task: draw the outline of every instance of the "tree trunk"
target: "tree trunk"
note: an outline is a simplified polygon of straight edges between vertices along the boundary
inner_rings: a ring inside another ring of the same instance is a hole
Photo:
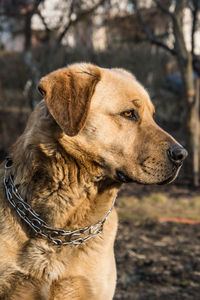
[[[198,127],[199,121],[199,94],[197,91],[199,83],[197,79],[196,86],[196,92],[195,89],[195,85],[193,68],[192,63],[192,56],[188,51],[187,59],[184,60],[181,58],[178,59],[179,65],[181,72],[183,83],[183,90],[187,111],[186,109],[187,114],[186,117],[187,121],[186,124],[186,128],[187,146],[189,154],[188,162],[188,166],[192,166],[192,170],[188,170],[192,176],[193,180],[193,185],[198,187],[199,183],[199,125]]]
[[[34,10],[31,11],[26,13],[25,17],[24,32],[25,40],[24,49],[24,53],[23,58],[25,63],[28,67],[30,71],[31,77],[26,83],[26,84],[24,88],[24,92],[27,97],[29,100],[30,108],[33,109],[38,102],[38,94],[36,88],[37,85],[39,81],[40,76],[37,64],[34,60],[31,49],[32,43],[31,41],[32,35],[31,21],[34,11]],[[37,1],[37,6],[38,6],[41,1]]]
[[[31,34],[32,36],[31,23],[32,13],[30,13],[28,12],[25,16],[25,25],[24,29],[25,39],[24,50],[28,52],[31,47]]]
[[[200,132],[199,127],[199,99],[200,93],[199,95],[200,87],[200,79],[199,76],[196,80],[196,89],[195,102],[194,107],[195,105],[195,120],[196,118],[195,125],[195,136],[194,155],[193,161],[194,169],[194,186],[199,186],[199,162],[200,156],[199,158],[200,151],[199,136]]]

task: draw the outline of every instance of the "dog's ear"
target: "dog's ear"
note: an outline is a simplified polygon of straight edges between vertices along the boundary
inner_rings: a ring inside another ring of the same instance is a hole
[[[51,114],[57,123],[66,134],[70,136],[75,136],[81,129],[84,126],[88,113],[92,96],[94,92],[96,84],[100,79],[100,70],[98,67],[91,64],[77,64],[69,66],[68,68],[60,69],[49,74],[41,79],[39,84],[38,89],[46,101],[49,110]]]

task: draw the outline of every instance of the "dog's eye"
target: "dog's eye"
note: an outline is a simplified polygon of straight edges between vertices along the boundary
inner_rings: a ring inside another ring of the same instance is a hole
[[[137,120],[137,118],[136,114],[134,110],[127,110],[129,111],[125,111],[121,113],[121,117],[122,116],[128,119],[133,120]]]

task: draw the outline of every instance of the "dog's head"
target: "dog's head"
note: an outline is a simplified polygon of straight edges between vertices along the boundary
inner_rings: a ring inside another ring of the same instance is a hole
[[[91,64],[75,64],[66,68],[60,69],[42,78],[39,85],[39,90],[45,99],[49,110],[55,120],[62,130],[69,143],[75,147],[80,149],[80,153],[93,159],[102,165],[105,175],[117,181],[124,182],[128,182],[133,181],[146,184],[157,183],[167,183],[172,181],[176,177],[184,159],[187,155],[187,151],[172,137],[158,126],[153,120],[154,108],[147,92],[132,74],[122,69],[106,69],[100,68]]]

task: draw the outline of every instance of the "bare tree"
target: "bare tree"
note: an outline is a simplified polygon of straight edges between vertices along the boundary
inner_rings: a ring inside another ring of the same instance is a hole
[[[68,20],[65,25],[63,29],[60,33],[57,39],[57,44],[60,44],[62,41],[64,37],[70,28],[75,25],[79,22],[93,13],[99,6],[104,4],[105,0],[91,1],[89,6],[85,7],[86,5],[85,1],[79,1],[75,0],[77,1],[71,1],[71,4],[68,11]],[[73,19],[72,17],[73,15]]]
[[[157,0],[152,1],[155,7],[163,14],[168,17],[168,28],[171,27],[174,42],[172,47],[169,47],[166,43],[166,35],[165,37],[165,41],[156,36],[149,28],[148,24],[145,22],[141,8],[138,0],[132,0],[138,19],[145,34],[145,39],[152,44],[164,49],[176,58],[180,72],[183,84],[183,94],[187,110],[186,131],[187,129],[187,144],[192,162],[193,178],[193,184],[198,187],[199,183],[199,163],[200,159],[199,138],[199,80],[200,79],[194,80],[194,71],[196,71],[199,78],[200,74],[199,62],[198,58],[195,54],[195,34],[197,30],[197,25],[200,17],[198,13],[200,10],[200,4],[199,0],[178,0],[174,1],[170,0],[165,1]],[[183,26],[184,13],[186,8],[191,9],[192,20],[191,43],[191,50],[187,49],[184,35]]]
[[[31,107],[35,107],[37,96],[35,87],[39,81],[40,75],[39,69],[36,62],[34,60],[32,53],[32,20],[33,16],[37,15],[41,21],[46,33],[47,38],[44,40],[48,41],[55,31],[57,32],[56,39],[54,42],[54,50],[57,51],[57,47],[63,43],[63,40],[66,36],[70,28],[74,26],[84,19],[90,16],[100,6],[104,4],[105,0],[93,0],[89,1],[83,0],[60,0],[54,3],[54,7],[55,11],[59,16],[58,20],[49,18],[49,16],[44,14],[46,5],[52,1],[50,0],[4,0],[0,5],[0,15],[4,15],[7,19],[12,18],[22,21],[22,31],[24,35],[24,50],[23,55],[25,64],[30,68],[31,78],[25,88],[25,93],[28,93]]]

